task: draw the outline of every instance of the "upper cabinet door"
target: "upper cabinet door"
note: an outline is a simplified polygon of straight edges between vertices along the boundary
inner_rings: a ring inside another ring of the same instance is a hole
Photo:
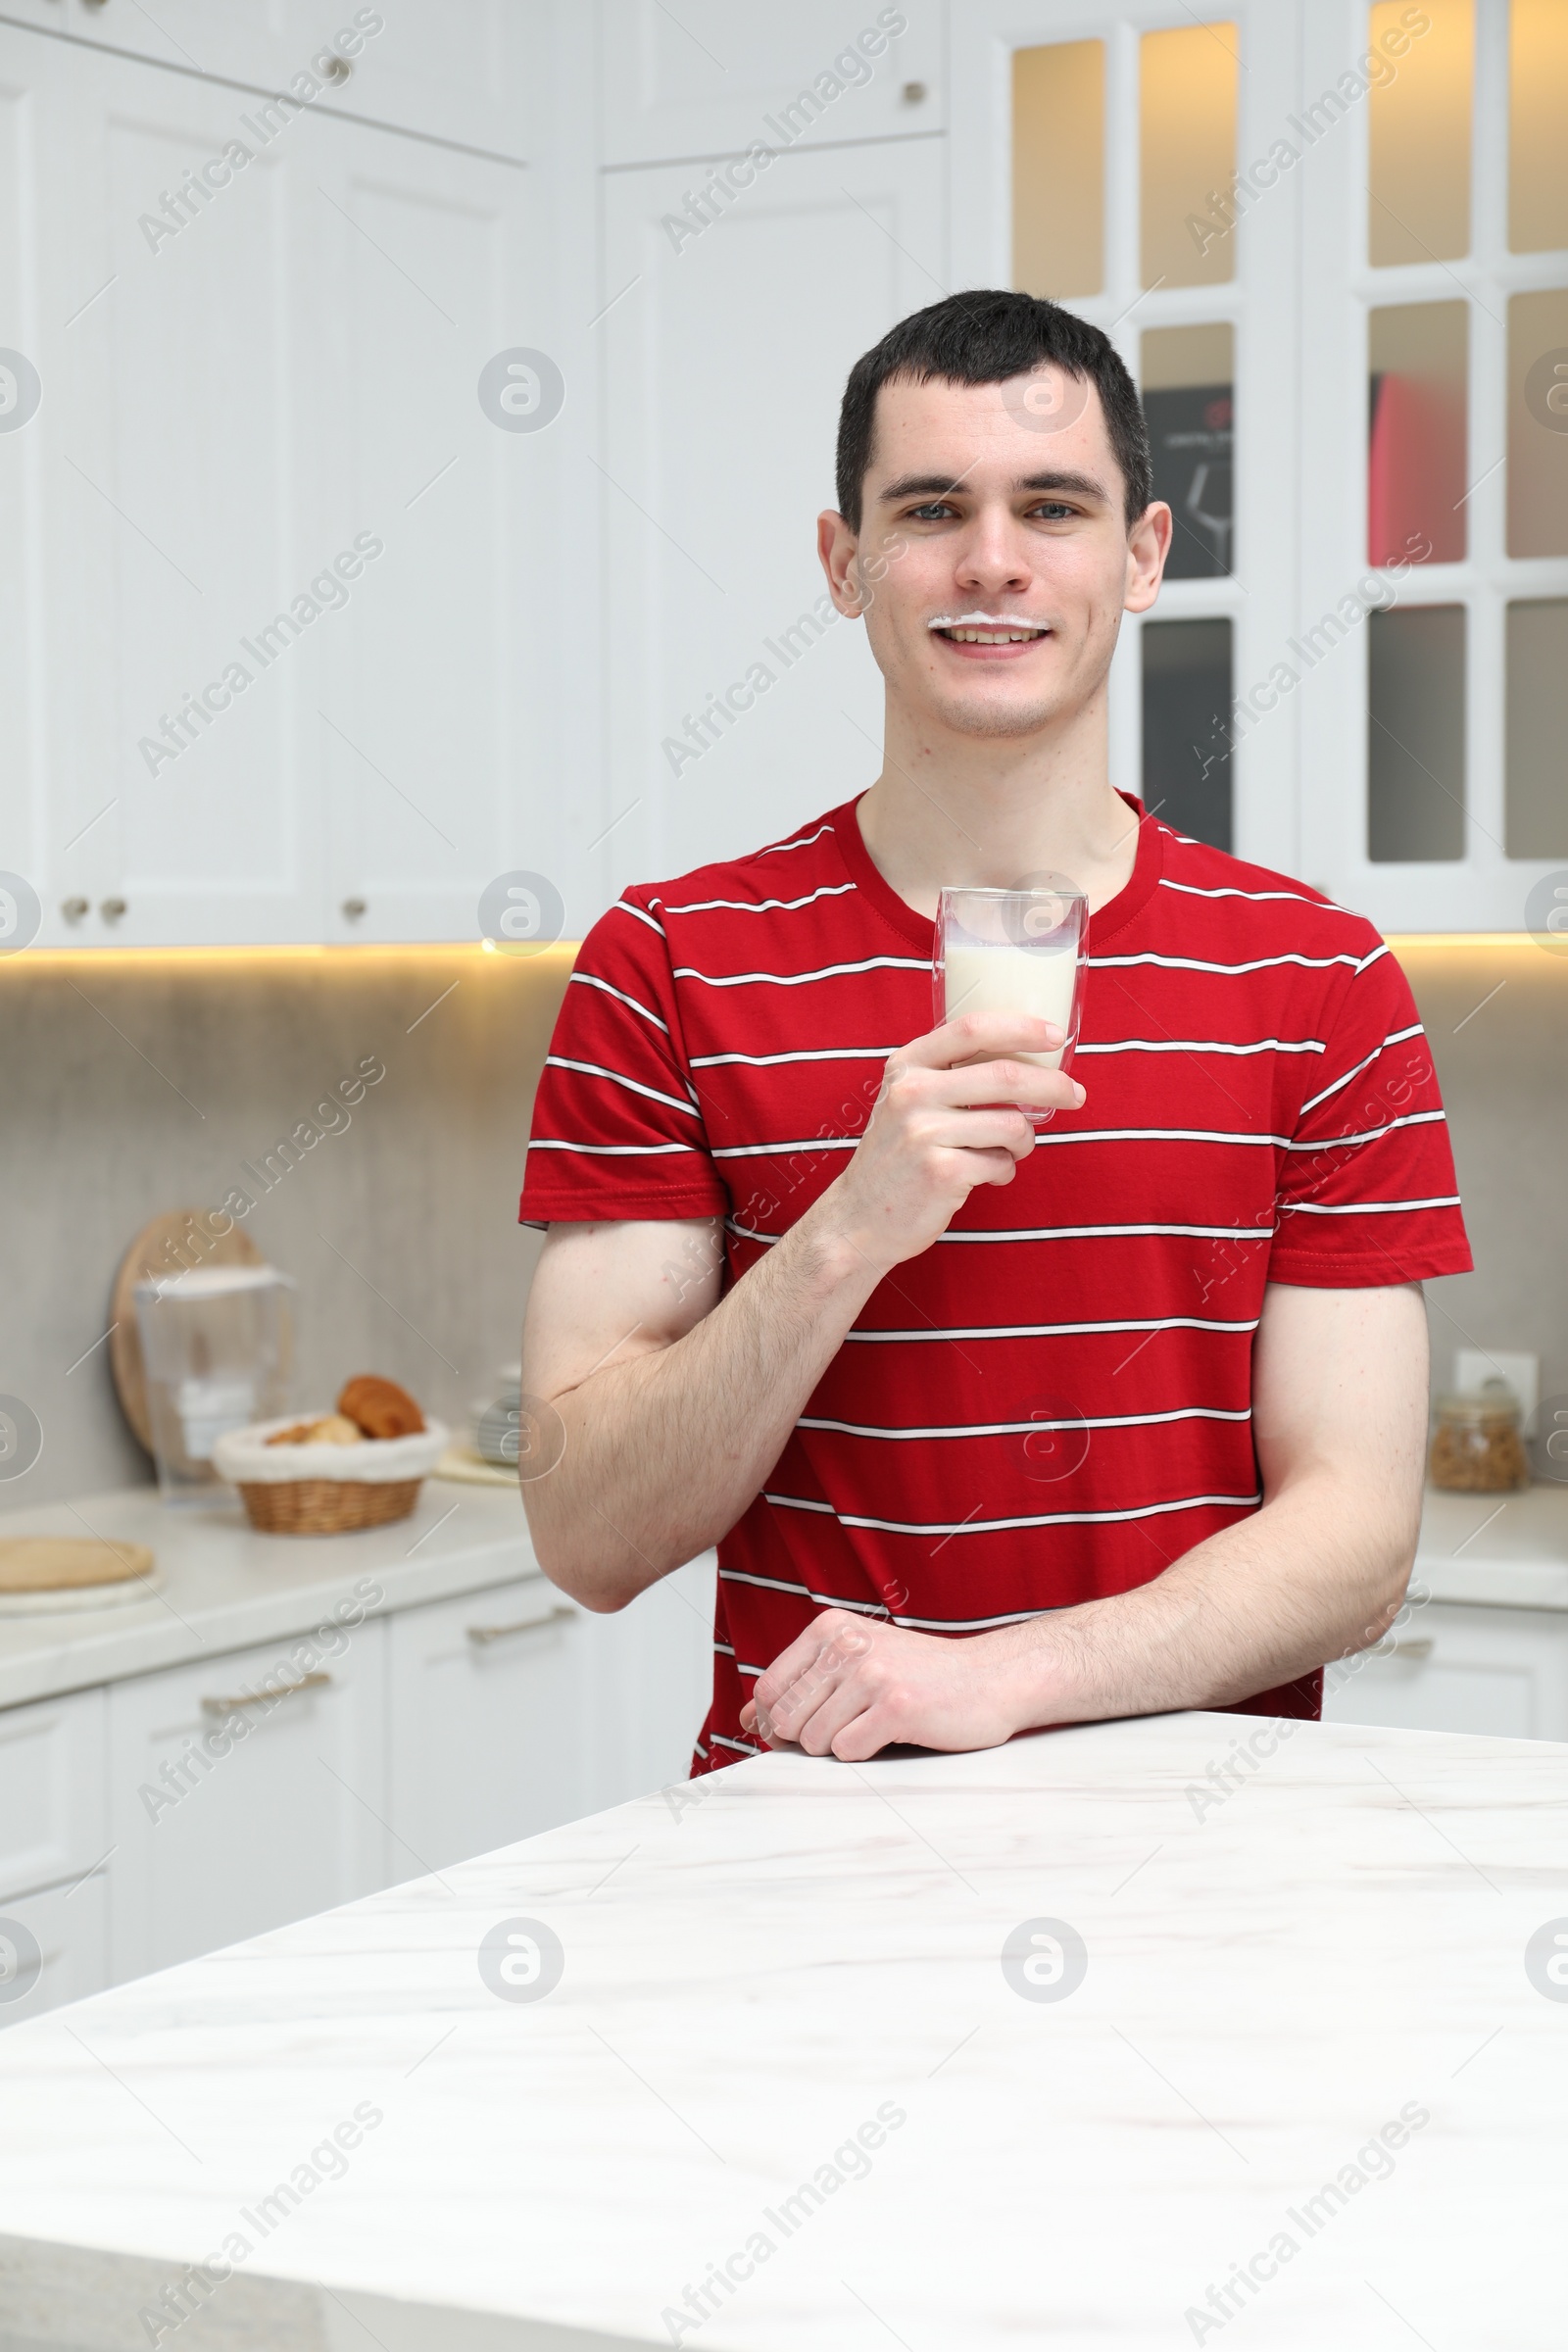
[[[654,0],[601,0],[602,157],[609,165],[719,158],[761,145],[778,154],[800,146],[832,145],[943,127],[941,0],[861,0],[847,10],[840,0],[799,0],[786,13],[762,4],[737,8],[734,0],[684,0],[676,12]]]
[[[27,0],[27,21],[164,67],[234,84],[278,99],[287,112],[319,108],[515,159],[531,151],[539,123],[537,55],[547,10],[544,0],[399,0],[361,6],[358,0],[161,0],[153,12],[130,0]]]
[[[37,406],[0,439],[0,513],[12,522],[1,648],[5,867],[23,874],[42,904],[41,944],[194,945],[475,938],[486,884],[519,869],[551,875],[566,921],[582,918],[572,803],[553,737],[556,561],[564,388],[518,416],[530,376],[480,392],[507,354],[564,348],[549,303],[538,172],[314,113],[280,122],[226,87],[65,42],[15,33],[25,87],[0,96],[0,279],[15,324],[2,333],[36,374]]]
[[[571,684],[553,650],[564,627],[590,639],[586,613],[563,612],[562,552],[569,489],[591,510],[597,479],[579,454],[568,482],[569,390],[548,290],[539,173],[345,124],[312,122],[301,173],[316,224],[309,298],[308,495],[313,575],[364,555],[363,570],[309,632],[310,669],[312,759],[324,790],[328,941],[478,938],[481,894],[504,874],[547,875],[558,910],[540,918],[554,932],[583,911],[573,841],[592,840],[597,797],[572,772]]]
[[[605,358],[608,660],[611,677],[610,805],[605,813],[608,892],[758,847],[871,782],[881,761],[882,690],[858,621],[836,619],[815,554],[815,515],[835,504],[834,454],[839,405],[850,366],[903,315],[940,298],[948,282],[942,223],[942,141],[928,139],[777,157],[719,218],[689,238],[671,236],[690,174],[671,169],[608,175]]]
[[[314,221],[302,215],[296,145],[288,164],[256,141],[244,167],[227,152],[234,92],[60,41],[11,35],[28,70],[28,207],[17,221],[27,298],[11,336],[37,371],[37,413],[0,443],[0,470],[24,502],[40,725],[18,737],[36,813],[29,840],[47,945],[314,939],[319,928],[318,878],[308,814],[313,788],[302,663],[265,675],[255,634],[317,569],[315,535],[300,509],[304,466],[298,289],[310,280]]]
[[[1568,14],[1552,0],[1423,0],[1420,7],[1328,0],[1306,11],[1304,123],[1314,134],[1304,165],[1302,480],[1306,499],[1300,689],[1310,869],[1389,931],[1529,931],[1557,951],[1568,915]],[[1358,97],[1344,70],[1349,56],[1376,61]]]

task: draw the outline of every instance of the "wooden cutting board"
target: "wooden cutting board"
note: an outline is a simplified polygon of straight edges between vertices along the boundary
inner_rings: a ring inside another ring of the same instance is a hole
[[[143,1577],[153,1568],[154,1555],[149,1546],[128,1542],[111,1543],[97,1539],[39,1536],[0,1537],[0,1594],[73,1590],[108,1585]]]
[[[121,1406],[131,1429],[146,1451],[154,1451],[145,1390],[145,1373],[133,1294],[136,1282],[151,1277],[172,1277],[195,1265],[263,1264],[263,1254],[245,1231],[235,1223],[222,1236],[213,1233],[207,1212],[187,1209],[161,1213],[136,1236],[123,1256],[115,1281],[111,1301],[109,1346],[112,1373]]]

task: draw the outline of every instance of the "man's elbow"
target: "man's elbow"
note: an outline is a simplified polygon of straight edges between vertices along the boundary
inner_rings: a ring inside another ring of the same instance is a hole
[[[605,1558],[601,1547],[583,1542],[581,1534],[565,1519],[548,1511],[523,1489],[524,1509],[535,1560],[547,1580],[592,1614],[615,1614],[627,1607],[649,1581]]]

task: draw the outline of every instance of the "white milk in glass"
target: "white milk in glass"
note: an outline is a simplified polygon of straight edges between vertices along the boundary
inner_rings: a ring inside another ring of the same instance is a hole
[[[1078,963],[1075,940],[1069,939],[1060,950],[1045,951],[1008,942],[974,942],[956,939],[950,934],[944,948],[946,1017],[975,1012],[1026,1013],[1044,1016],[1069,1035]],[[1060,1067],[1064,1047],[1050,1051],[1015,1053],[1008,1057],[1054,1070]]]

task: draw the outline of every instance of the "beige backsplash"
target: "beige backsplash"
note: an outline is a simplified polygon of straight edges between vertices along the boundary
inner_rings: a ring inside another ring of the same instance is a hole
[[[0,1152],[8,1213],[0,1245],[7,1307],[0,1349],[0,1390],[23,1396],[44,1425],[44,1453],[25,1478],[0,1488],[0,1510],[147,1478],[150,1467],[118,1413],[102,1340],[114,1269],[132,1233],[162,1208],[220,1205],[235,1186],[257,1200],[245,1223],[265,1253],[300,1283],[300,1404],[325,1404],[348,1373],[370,1368],[398,1379],[444,1418],[458,1415],[516,1351],[520,1310],[538,1241],[514,1223],[531,1098],[567,967],[562,951],[529,959],[459,950],[190,958],[20,956],[0,965],[6,1082]],[[1429,1285],[1436,1377],[1446,1383],[1456,1344],[1530,1348],[1542,1354],[1544,1394],[1568,1391],[1568,1264],[1563,1246],[1562,1171],[1568,1164],[1568,964],[1529,946],[1401,947],[1444,1087],[1478,1271]],[[386,1069],[340,1124],[264,1191],[265,1156],[367,1059]]]
[[[568,964],[561,950],[530,959],[468,949],[231,956],[20,956],[0,965],[6,1070],[3,1265],[8,1308],[0,1356],[0,1389],[24,1396],[44,1425],[43,1455],[25,1478],[0,1487],[0,1510],[149,1478],[151,1466],[120,1417],[102,1338],[115,1267],[135,1231],[161,1209],[220,1206],[234,1187],[257,1200],[244,1224],[265,1254],[299,1282],[299,1403],[328,1404],[347,1375],[369,1369],[395,1377],[443,1419],[459,1415],[517,1351],[521,1306],[539,1239],[515,1224],[531,1099]],[[306,1122],[327,1131],[268,1186],[267,1154]],[[366,1061],[386,1071],[346,1113],[325,1100]]]

